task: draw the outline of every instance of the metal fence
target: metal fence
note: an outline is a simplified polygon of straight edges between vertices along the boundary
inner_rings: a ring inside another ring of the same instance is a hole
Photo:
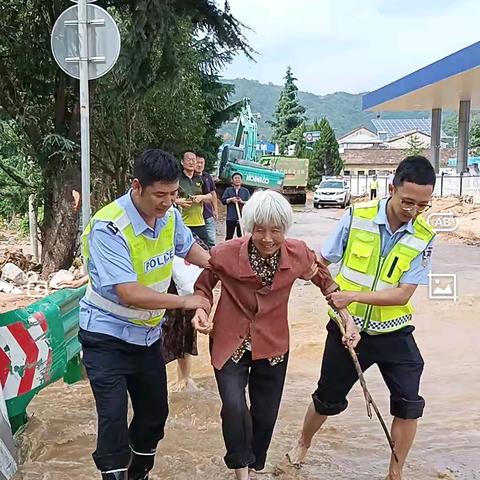
[[[434,192],[434,196],[439,197],[470,197],[472,203],[480,204],[480,176],[459,175],[438,174]],[[371,175],[351,175],[345,177],[349,185],[352,196],[360,196],[370,193],[370,184],[373,179]],[[378,184],[379,187],[377,193],[378,197],[386,196],[388,193],[388,176],[377,176]]]

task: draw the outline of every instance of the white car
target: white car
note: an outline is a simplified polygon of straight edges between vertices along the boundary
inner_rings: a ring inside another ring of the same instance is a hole
[[[346,180],[342,179],[324,179],[316,188],[314,195],[313,204],[315,208],[330,206],[340,206],[341,208],[345,208],[351,204],[351,195],[349,187]]]

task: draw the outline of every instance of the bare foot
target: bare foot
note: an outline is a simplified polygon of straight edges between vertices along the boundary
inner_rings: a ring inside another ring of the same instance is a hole
[[[296,446],[289,451],[286,455],[291,464],[297,466],[304,462],[305,459],[308,452],[308,447],[307,447],[300,441],[298,441]]]
[[[235,475],[237,480],[249,480],[249,471],[248,467],[243,467],[245,468],[235,469]]]
[[[291,452],[288,452],[283,458],[280,462],[275,465],[273,474],[276,476],[283,475],[281,474],[293,473],[291,469],[299,469],[300,467],[300,463],[295,464],[291,461],[290,456]]]
[[[272,478],[269,476],[277,474],[276,473],[276,468],[271,466],[267,466],[267,467],[259,471],[254,469],[249,469],[249,480],[259,479],[261,478],[265,479],[266,478]]]
[[[389,473],[385,479],[386,480],[401,480],[403,479],[402,474],[394,473]]]
[[[175,382],[171,383],[169,386],[170,392],[174,393],[183,392],[193,392],[201,390],[201,388],[194,382],[192,378],[184,378]]]

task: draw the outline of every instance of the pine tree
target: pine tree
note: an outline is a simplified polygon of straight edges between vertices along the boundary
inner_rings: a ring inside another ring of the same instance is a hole
[[[407,139],[407,143],[408,147],[407,150],[407,154],[408,156],[412,156],[419,155],[423,153],[424,147],[423,143],[420,138],[416,135],[412,135],[411,137]]]
[[[332,128],[326,118],[322,118],[318,126],[320,133],[320,137],[314,144],[311,158],[309,176],[309,183],[312,185],[319,183],[323,175],[327,175],[332,176],[340,174],[343,168],[343,163],[339,151],[339,146]]]
[[[270,123],[274,128],[273,141],[279,145],[280,152],[283,153],[289,145],[290,136],[293,130],[301,125],[304,121],[305,108],[299,103],[298,96],[298,89],[295,84],[296,78],[292,75],[291,67],[287,67],[284,87],[281,93],[275,115],[275,121]]]

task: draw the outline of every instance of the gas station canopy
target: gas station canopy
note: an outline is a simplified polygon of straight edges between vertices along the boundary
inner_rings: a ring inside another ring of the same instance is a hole
[[[389,84],[363,96],[362,105],[364,110],[383,111],[420,111],[431,110],[432,114],[431,131],[431,161],[436,171],[439,172],[439,165],[442,109],[459,110],[457,154],[457,171],[461,173],[467,171],[470,109],[480,109],[480,41],[463,49]]]
[[[417,111],[437,109],[447,109],[458,110],[460,101],[471,101],[471,109],[480,109],[480,42],[476,43],[416,71],[379,89],[364,95],[362,101],[364,110],[383,111]]]

